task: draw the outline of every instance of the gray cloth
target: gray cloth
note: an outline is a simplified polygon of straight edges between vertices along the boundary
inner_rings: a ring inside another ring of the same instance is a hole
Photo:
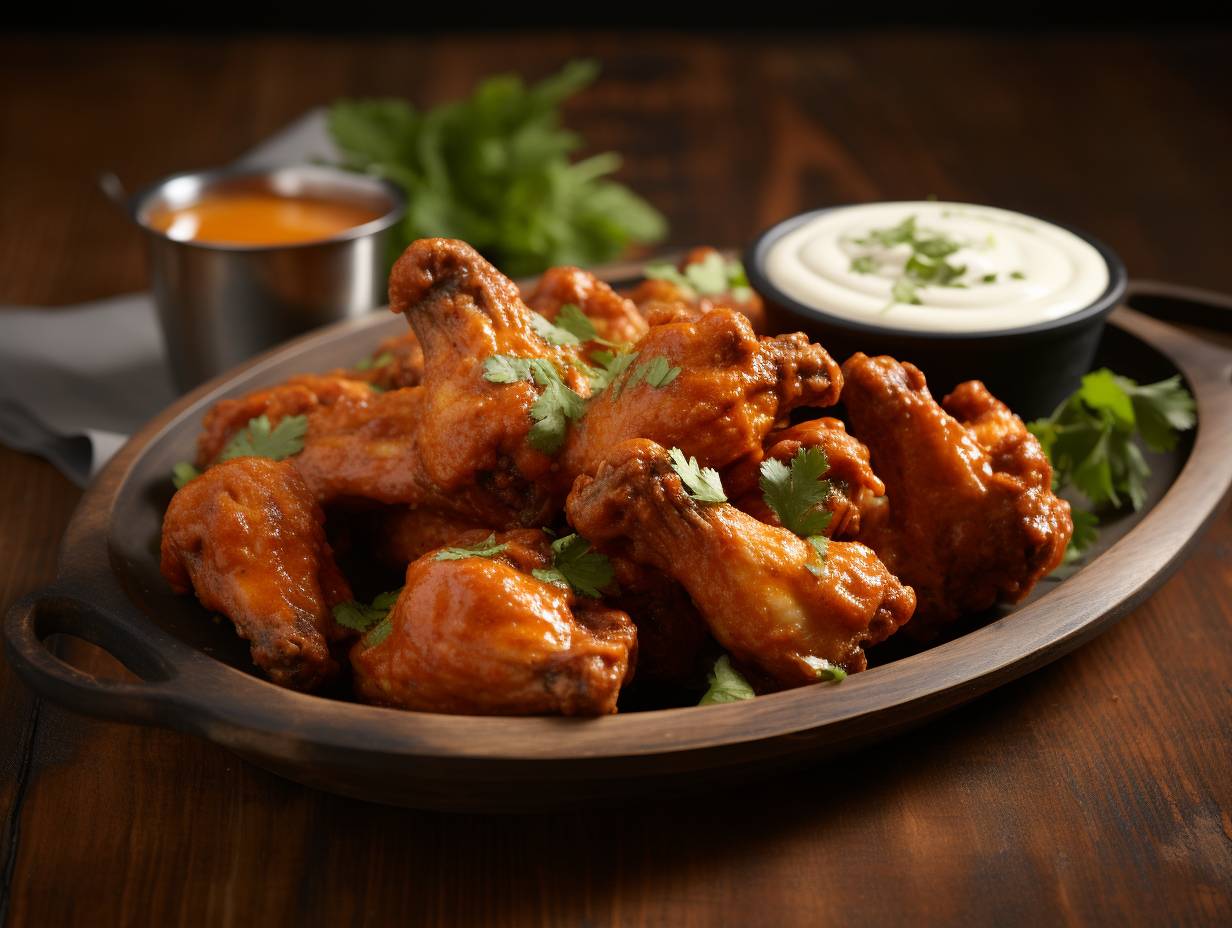
[[[135,430],[176,398],[152,301],[148,294],[136,294],[56,309],[0,307],[0,444],[45,457],[76,484],[84,486]],[[318,108],[237,160],[247,166],[266,166],[334,159],[335,153],[325,128],[325,111]]]

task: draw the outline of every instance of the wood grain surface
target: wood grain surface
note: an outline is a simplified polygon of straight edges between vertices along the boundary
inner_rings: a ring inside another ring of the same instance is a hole
[[[93,722],[36,700],[0,666],[0,907],[12,925],[180,924],[679,925],[1226,923],[1232,916],[1232,524],[1225,512],[1178,575],[1142,608],[1082,650],[907,737],[792,777],[692,801],[516,819],[405,812],[327,796],[272,777],[209,745],[178,734]],[[173,170],[222,163],[311,107],[340,95],[395,94],[430,103],[465,91],[476,77],[497,68],[542,75],[579,53],[601,58],[605,79],[568,108],[567,121],[596,147],[626,154],[625,178],[668,213],[674,244],[744,242],[756,229],[799,208],[860,199],[933,195],[1016,207],[1066,220],[1106,240],[1136,274],[1232,292],[1226,220],[1232,213],[1232,36],[1209,34],[1031,36],[878,32],[815,37],[533,36],[400,39],[0,39],[0,302],[58,305],[142,288],[139,239],[93,189],[96,171],[109,167],[134,184]],[[58,540],[79,493],[44,462],[0,448],[0,607],[51,579]],[[66,642],[62,653],[91,672],[123,673],[87,646]]]

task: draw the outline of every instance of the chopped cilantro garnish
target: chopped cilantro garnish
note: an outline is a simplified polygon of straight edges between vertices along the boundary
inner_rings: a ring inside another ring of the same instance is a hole
[[[714,469],[700,467],[695,457],[686,458],[679,448],[674,447],[669,450],[669,458],[674,470],[680,478],[691,498],[698,502],[714,504],[727,502],[727,498],[724,492],[719,474]]]
[[[551,362],[541,358],[528,359],[494,354],[484,362],[484,378],[490,382],[506,384],[529,379],[544,389],[529,411],[534,424],[527,436],[532,447],[546,454],[554,454],[563,445],[569,421],[579,418],[585,412],[585,400],[566,385]]]
[[[531,327],[538,335],[550,344],[556,346],[567,346],[578,345],[581,340],[572,332],[565,328],[555,324],[537,312],[531,312]]]
[[[827,660],[811,656],[804,656],[803,660],[816,674],[820,681],[838,683],[846,679],[847,673],[842,667],[834,664]]]
[[[709,687],[698,703],[699,706],[734,702],[754,698],[756,694],[744,676],[732,666],[729,656],[725,654],[717,659],[713,669],[708,676]]]
[[[861,255],[852,259],[850,268],[853,273],[868,274],[874,273],[877,269],[877,263],[875,259],[872,255]]]
[[[813,548],[820,563],[824,564],[828,541],[824,534],[831,521],[832,513],[823,507],[831,492],[829,480],[822,479],[829,467],[826,454],[821,447],[802,448],[793,457],[789,467],[771,457],[762,462],[759,483],[765,502],[774,512],[783,526],[808,542]],[[808,567],[815,574],[821,573],[813,564]]]
[[[687,264],[682,271],[669,262],[649,263],[644,269],[644,275],[650,279],[668,280],[691,296],[715,296],[727,293],[737,302],[743,302],[751,298],[752,292],[743,266],[739,260],[725,258],[717,252],[710,252],[700,261]]]
[[[195,466],[188,462],[182,462],[175,464],[172,470],[172,482],[177,490],[181,489],[190,482],[200,476],[200,472]]]
[[[469,558],[491,558],[501,553],[506,549],[507,545],[503,543],[496,543],[494,532],[482,541],[474,545],[466,547],[444,547],[435,554],[434,559],[439,561],[458,560]]]
[[[635,362],[639,355],[636,351],[621,352],[617,351],[600,350],[591,353],[591,360],[599,367],[591,377],[592,392],[597,393],[605,389],[619,379],[624,372]],[[615,399],[619,392],[619,386],[611,392],[611,398]]]
[[[660,389],[671,383],[681,373],[681,368],[672,366],[667,358],[663,356],[654,356],[644,363],[637,366],[622,384],[618,385],[615,392],[636,387],[639,383],[644,382],[653,388]]]
[[[243,456],[254,456],[282,460],[302,451],[308,426],[307,415],[285,416],[272,428],[267,416],[263,414],[250,420],[246,428],[234,436],[219,457],[220,462]]]
[[[365,371],[385,366],[393,362],[395,359],[393,354],[386,351],[374,355],[364,359],[355,364],[354,369],[358,371]]]
[[[400,589],[380,594],[369,604],[353,600],[335,605],[332,610],[335,621],[342,626],[363,633],[368,632],[386,619],[402,590]]]
[[[597,336],[597,331],[593,323],[576,304],[568,303],[561,306],[555,322],[555,326],[571,333],[581,342],[594,340]]]
[[[610,561],[605,555],[592,550],[590,542],[575,533],[554,540],[552,545],[553,563],[551,568],[533,570],[532,574],[539,579],[559,586],[568,587],[581,594],[598,599],[602,590],[612,584],[614,574]]]

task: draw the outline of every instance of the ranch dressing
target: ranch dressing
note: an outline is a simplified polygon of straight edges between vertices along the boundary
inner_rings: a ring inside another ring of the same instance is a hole
[[[1086,309],[1105,292],[1111,279],[1107,262],[1095,247],[1070,231],[1024,214],[996,208],[934,201],[906,201],[841,207],[815,215],[773,242],[765,256],[762,270],[769,281],[787,296],[804,305],[856,323],[925,332],[995,332],[1047,322]]]

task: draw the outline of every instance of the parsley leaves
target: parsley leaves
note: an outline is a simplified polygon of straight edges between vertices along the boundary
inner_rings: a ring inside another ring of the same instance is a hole
[[[284,417],[276,427],[271,427],[268,417],[264,414],[249,420],[245,429],[235,435],[216,460],[221,462],[244,456],[268,457],[274,460],[282,460],[302,451],[308,425],[306,415]],[[178,491],[190,482],[200,476],[201,472],[189,462],[180,462],[172,468],[172,482]]]
[[[695,457],[686,458],[679,448],[674,447],[669,450],[669,458],[674,470],[680,478],[691,498],[698,502],[713,504],[728,502],[719,475],[714,469],[700,467]]]
[[[1179,375],[1153,384],[1141,385],[1104,367],[1084,376],[1080,387],[1048,417],[1028,423],[1028,428],[1039,440],[1054,469],[1054,486],[1058,492],[1072,486],[1095,507],[1120,507],[1127,503],[1137,511],[1146,501],[1146,478],[1151,471],[1134,439],[1138,437],[1153,451],[1170,451],[1176,444],[1179,432],[1191,429],[1196,421],[1194,399],[1181,384]],[[1075,530],[1066,559],[1076,558],[1096,538],[1096,515],[1074,508]]]
[[[788,467],[773,457],[762,462],[759,483],[765,502],[774,512],[783,526],[808,542],[814,550],[820,562],[824,565],[828,541],[824,534],[831,521],[832,513],[822,508],[831,493],[830,481],[822,479],[829,468],[828,459],[821,447],[801,447]],[[817,576],[821,571],[809,564],[807,568]]]
[[[698,703],[699,706],[734,702],[754,698],[756,694],[744,676],[732,666],[729,656],[725,654],[717,659],[713,669],[708,676],[709,687]]]
[[[571,588],[578,593],[597,599],[603,589],[612,585],[614,573],[609,559],[603,554],[593,551],[590,542],[575,533],[554,540],[551,549],[554,557],[552,567],[547,569],[535,569],[531,572],[537,579],[560,586]]]
[[[715,296],[729,293],[735,302],[744,302],[752,298],[752,291],[744,268],[741,262],[735,259],[725,259],[719,252],[710,252],[700,261],[687,264],[682,271],[669,262],[659,262],[646,265],[644,272],[645,278],[669,281],[692,296]]]
[[[496,75],[478,85],[469,97],[421,111],[405,101],[393,99],[341,100],[330,107],[327,126],[347,168],[387,178],[405,189],[409,207],[390,244],[399,252],[413,239],[442,234],[466,240],[511,276],[536,274],[553,265],[592,265],[615,259],[630,243],[658,241],[667,232],[664,218],[644,200],[608,177],[619,167],[620,157],[610,152],[571,162],[569,154],[583,145],[583,140],[560,126],[560,104],[594,80],[599,70],[593,61],[573,61],[559,73],[529,87],[515,75]]]
[[[505,384],[529,379],[544,389],[531,408],[530,415],[534,423],[528,437],[532,447],[546,454],[555,454],[564,443],[569,421],[579,419],[585,410],[585,400],[566,385],[552,363],[542,358],[528,359],[502,355],[493,355],[484,362],[484,378],[490,382]]]
[[[434,559],[439,561],[458,560],[475,557],[480,558],[491,558],[501,553],[506,549],[507,545],[503,543],[496,543],[494,533],[490,533],[486,539],[474,545],[467,547],[446,547],[437,552]]]

